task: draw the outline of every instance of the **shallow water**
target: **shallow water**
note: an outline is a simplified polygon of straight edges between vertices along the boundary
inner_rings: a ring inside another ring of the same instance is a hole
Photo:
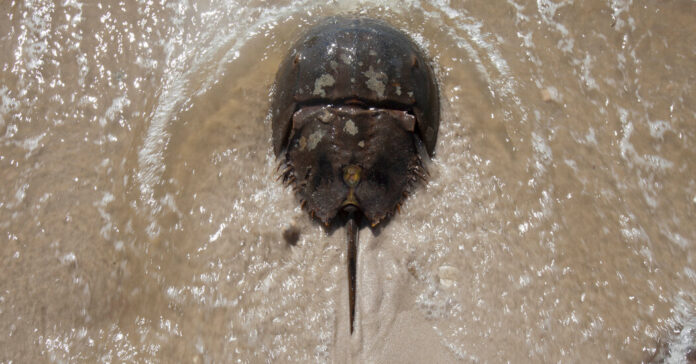
[[[696,166],[696,1],[564,1],[377,1],[194,2],[182,1],[97,2],[5,1],[0,6],[0,73],[0,358],[0,362],[326,362],[637,362],[650,359],[661,346],[658,358],[681,363],[696,341],[696,183],[693,172]],[[436,155],[429,165],[431,180],[406,201],[399,215],[380,231],[362,230],[360,236],[356,333],[349,338],[344,233],[340,229],[329,236],[301,210],[290,190],[277,183],[267,110],[275,71],[294,38],[320,18],[335,13],[378,17],[409,33],[432,57],[442,92],[442,121]],[[294,224],[302,232],[296,246],[287,246],[281,232]]]

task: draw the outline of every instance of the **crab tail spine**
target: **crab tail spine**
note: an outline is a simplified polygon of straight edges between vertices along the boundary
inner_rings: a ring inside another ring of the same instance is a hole
[[[358,217],[356,212],[350,212],[348,217],[347,230],[347,263],[348,271],[349,293],[350,319],[350,332],[352,335],[354,327],[355,307],[356,283],[356,271],[357,259],[358,237]]]

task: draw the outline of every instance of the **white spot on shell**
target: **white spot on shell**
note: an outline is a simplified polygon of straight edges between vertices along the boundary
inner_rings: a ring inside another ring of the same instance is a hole
[[[331,121],[333,114],[326,109],[323,109],[321,113],[318,117],[319,120],[324,123],[328,123]]]
[[[355,135],[358,133],[358,129],[354,122],[351,120],[347,120],[343,129],[346,132],[351,135]]]
[[[316,148],[317,145],[321,140],[325,134],[326,133],[322,130],[316,130],[316,131],[312,133],[309,137],[308,144],[308,150],[312,150]]]
[[[384,98],[384,93],[386,86],[384,80],[387,76],[382,72],[376,72],[371,65],[367,72],[362,72],[368,79],[366,82],[366,86],[371,90],[375,92],[379,98]]]
[[[365,143],[362,139],[360,142],[359,140],[358,146],[362,148],[366,147],[365,146]]]
[[[395,92],[399,97],[401,94],[401,88],[398,84],[395,88]]]
[[[313,94],[318,96],[325,97],[326,93],[323,88],[326,87],[331,86],[335,84],[335,79],[329,74],[325,74],[316,79],[315,82],[315,87],[313,93]]]
[[[352,60],[351,56],[345,53],[342,53],[340,56],[341,59],[344,64],[349,65],[351,64]]]

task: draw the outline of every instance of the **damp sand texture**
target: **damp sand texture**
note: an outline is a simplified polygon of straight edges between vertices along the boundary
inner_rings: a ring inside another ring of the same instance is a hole
[[[652,358],[657,347],[671,346],[664,360],[681,363],[693,342],[696,323],[696,180],[696,89],[696,4],[692,1],[631,2],[615,1],[400,2],[336,1],[331,3],[306,1],[195,4],[188,2],[77,2],[5,1],[0,10],[0,204],[0,362],[493,362],[638,362]],[[323,17],[338,14],[377,16],[409,34],[432,57],[441,92],[442,119],[428,184],[411,195],[397,216],[380,231],[361,230],[355,332],[350,338],[345,275],[345,234],[327,234],[301,210],[291,191],[278,182],[268,119],[269,93],[280,61],[299,33]],[[286,244],[283,231],[300,231],[294,245]]]

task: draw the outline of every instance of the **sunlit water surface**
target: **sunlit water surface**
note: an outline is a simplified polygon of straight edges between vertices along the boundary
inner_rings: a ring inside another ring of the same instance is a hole
[[[449,362],[637,362],[650,359],[683,362],[696,341],[696,5],[695,1],[353,1],[224,1],[7,1],[0,3],[0,348],[0,363],[59,362]],[[410,34],[431,56],[441,88],[442,122],[435,158],[429,163],[431,181],[407,200],[399,215],[380,231],[361,231],[356,332],[349,337],[344,233],[340,229],[329,235],[301,211],[291,191],[277,182],[267,112],[275,71],[294,38],[322,17],[337,13],[382,18]],[[286,245],[281,232],[293,225],[302,230],[297,246]]]

